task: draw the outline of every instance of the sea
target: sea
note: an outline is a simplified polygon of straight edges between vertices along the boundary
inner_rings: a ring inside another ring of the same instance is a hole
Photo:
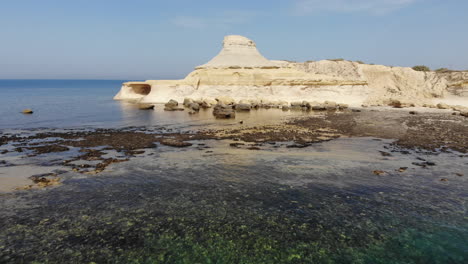
[[[8,191],[0,185],[0,263],[468,263],[468,157],[460,153],[428,153],[411,150],[381,155],[393,143],[391,139],[365,138],[342,138],[297,149],[273,144],[254,150],[232,147],[228,140],[210,140],[193,142],[193,147],[180,149],[161,145],[129,158],[127,162],[113,164],[98,175],[85,175],[71,171],[61,174],[62,184],[56,187],[34,190]],[[293,117],[304,117],[307,113],[266,109],[238,114],[234,120],[215,120],[209,110],[190,116],[185,112],[165,112],[160,104],[150,111],[139,110],[134,104],[112,100],[125,80],[0,80],[0,133],[26,135],[36,132],[104,128],[166,128],[176,132],[203,128],[238,127],[240,120],[253,125],[278,123]],[[60,167],[61,159],[78,154],[72,151],[29,157],[23,153],[10,151],[0,155],[0,183],[6,184]],[[423,168],[414,164],[423,160],[437,164]],[[26,107],[35,111],[30,116],[20,113]],[[0,152],[14,149],[15,145],[0,146]],[[375,169],[385,171],[383,175],[374,174]],[[108,152],[110,156],[123,154]]]

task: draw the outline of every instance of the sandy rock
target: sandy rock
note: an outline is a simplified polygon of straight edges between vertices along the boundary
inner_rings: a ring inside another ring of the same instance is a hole
[[[193,104],[194,100],[190,98],[184,98],[183,105],[185,106],[189,106],[192,102]]]
[[[231,105],[235,104],[235,100],[233,98],[226,96],[220,96],[216,98],[217,102],[220,104]]]
[[[449,109],[452,108],[448,105],[444,103],[440,103],[436,105],[438,109]]]
[[[467,111],[468,113],[468,107],[461,106],[459,105],[455,105],[457,106],[452,106],[452,108],[454,111],[463,112]]]
[[[344,104],[340,103],[339,105],[338,103],[338,109],[340,110],[344,110],[349,108],[349,105],[348,104]]]
[[[21,112],[24,114],[33,114],[33,110],[29,109],[25,109]]]

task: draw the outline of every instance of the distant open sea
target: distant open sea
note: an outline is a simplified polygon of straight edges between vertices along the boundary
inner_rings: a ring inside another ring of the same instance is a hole
[[[134,119],[128,118],[132,111],[125,110],[120,102],[112,100],[113,96],[119,91],[121,84],[126,80],[0,80],[0,129],[9,128],[52,128],[93,126],[106,127],[124,126],[133,124]],[[22,109],[31,108],[35,113],[31,115],[21,114]]]

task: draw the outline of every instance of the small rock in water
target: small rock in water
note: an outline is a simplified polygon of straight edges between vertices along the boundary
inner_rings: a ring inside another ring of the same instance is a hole
[[[386,174],[386,172],[381,170],[375,170],[372,172],[376,175],[380,175],[378,176]]]
[[[184,98],[184,100],[183,105],[188,107],[188,106],[194,102],[192,99],[188,98]]]
[[[178,106],[178,102],[172,99],[167,103],[166,102],[165,107],[176,107]]]
[[[418,112],[414,111],[410,111],[409,114],[414,115],[418,114]]]
[[[25,109],[21,112],[24,114],[33,114],[33,110],[29,109]]]
[[[149,110],[154,109],[155,106],[151,104],[138,104],[138,108],[141,110]]]
[[[456,173],[454,174],[460,177],[464,176],[464,174],[460,173]]]
[[[251,106],[250,104],[242,103],[244,104],[239,104],[235,105],[235,109],[239,111],[249,111],[251,110]]]
[[[439,181],[446,182],[449,180],[444,178]]]
[[[200,109],[200,105],[197,103],[191,103],[187,106],[194,111],[199,111]]]
[[[382,156],[387,157],[392,156],[390,153],[382,151],[378,151],[380,152]]]
[[[232,106],[223,104],[219,104],[217,105],[216,105],[213,111],[213,115],[217,118],[234,118],[235,116],[235,112],[232,108]]]
[[[404,172],[409,168],[407,167],[401,167],[397,170],[400,172]]]

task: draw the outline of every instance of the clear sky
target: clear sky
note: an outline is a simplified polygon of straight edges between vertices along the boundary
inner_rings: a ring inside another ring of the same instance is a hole
[[[230,34],[244,35],[254,40],[261,53],[269,59],[304,61],[334,58],[342,58],[370,63],[398,66],[428,65],[433,69],[443,67],[468,71],[468,1],[462,0],[242,0],[231,1],[211,0],[38,0],[0,0],[0,78],[147,79],[170,79],[183,77],[196,66],[205,63],[219,52],[223,37]]]

